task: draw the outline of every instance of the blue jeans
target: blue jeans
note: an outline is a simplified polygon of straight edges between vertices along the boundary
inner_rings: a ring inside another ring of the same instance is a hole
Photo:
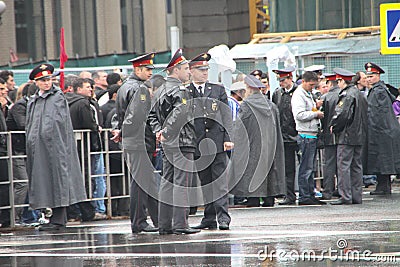
[[[105,195],[106,191],[106,187],[105,176],[100,176],[92,178],[93,185],[93,198],[103,198]],[[93,175],[105,174],[104,160],[102,154],[93,154],[95,155],[91,155],[91,170]],[[104,213],[106,212],[106,208],[104,202],[104,200],[96,200],[95,202],[96,212],[105,214]]]
[[[297,141],[299,149],[301,153],[301,157],[299,167],[298,175],[299,197],[299,202],[305,201],[305,200],[314,198],[314,174],[313,169],[315,160],[317,141],[317,139],[313,138],[303,138],[299,136]]]

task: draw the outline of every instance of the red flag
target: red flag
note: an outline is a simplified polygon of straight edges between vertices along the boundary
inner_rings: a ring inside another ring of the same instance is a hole
[[[60,33],[60,69],[64,69],[64,64],[68,59],[68,57],[65,50],[64,39],[64,29],[62,26]],[[64,89],[64,71],[60,71],[60,87],[63,91]]]
[[[9,51],[10,55],[10,62],[13,63],[18,61],[19,59],[15,51],[10,47]]]

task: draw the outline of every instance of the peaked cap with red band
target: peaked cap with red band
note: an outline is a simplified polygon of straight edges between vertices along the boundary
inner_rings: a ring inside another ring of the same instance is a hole
[[[177,65],[179,65],[183,64],[188,63],[188,62],[184,56],[183,55],[182,49],[181,48],[177,50],[172,58],[166,68],[167,69],[174,67]]]
[[[356,74],[352,72],[342,68],[334,68],[333,71],[336,75],[336,80],[338,79],[342,79],[347,81],[351,81],[353,76],[357,75]]]
[[[327,81],[332,81],[336,80],[336,74],[334,73],[323,73],[324,76]]]
[[[211,55],[207,53],[203,53],[199,55],[198,55],[192,59],[191,60],[189,63],[190,69],[194,68],[201,69],[209,69],[209,65],[208,62],[211,58]]]
[[[155,55],[155,53],[150,53],[143,55],[129,60],[127,60],[133,64],[133,67],[139,67],[143,66],[150,69],[154,69],[155,68],[153,64],[153,59]]]
[[[272,70],[273,72],[277,74],[277,78],[281,81],[287,78],[293,77],[292,76],[292,72],[296,70],[295,69],[293,66],[282,69],[278,69]]]
[[[385,73],[385,71],[380,67],[376,64],[371,62],[365,64],[366,73],[367,75],[370,74],[378,74]]]
[[[30,80],[37,80],[46,77],[52,77],[53,75],[54,70],[54,66],[50,64],[41,64],[33,69],[30,74],[29,77]]]

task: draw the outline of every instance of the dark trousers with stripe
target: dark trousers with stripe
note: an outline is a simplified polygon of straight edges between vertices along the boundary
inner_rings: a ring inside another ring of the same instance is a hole
[[[148,226],[146,208],[155,227],[158,227],[158,187],[155,178],[154,169],[150,159],[150,155],[146,151],[138,150],[131,151],[125,150],[127,163],[131,175],[130,196],[130,214],[132,233],[139,232],[143,229]]]
[[[197,168],[202,187],[204,201],[205,205],[204,216],[202,220],[202,224],[211,224],[216,222],[216,219],[219,223],[223,222],[230,223],[231,219],[228,213],[228,177],[227,164],[228,158],[226,152],[216,153],[215,157],[207,167],[203,169],[197,163]],[[199,163],[203,162],[207,162],[207,157],[211,159],[214,155],[210,156],[203,156]]]
[[[362,175],[363,175],[361,154],[362,150],[362,146],[341,145],[337,145],[337,158],[338,180],[338,188],[341,198],[354,204],[362,204]]]
[[[180,229],[189,227],[188,222],[189,210],[190,206],[189,199],[189,189],[192,185],[194,177],[194,152],[188,152],[176,150],[170,151],[163,151],[163,177],[161,178],[159,196],[159,226],[160,230],[165,230]]]

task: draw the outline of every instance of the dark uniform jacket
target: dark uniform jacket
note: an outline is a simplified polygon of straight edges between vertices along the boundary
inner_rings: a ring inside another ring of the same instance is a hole
[[[234,139],[235,147],[231,157],[232,161],[232,174],[229,181],[229,188],[232,188],[231,193],[238,196],[256,197],[275,196],[285,195],[286,191],[285,175],[284,148],[282,134],[280,130],[279,113],[278,109],[275,104],[260,93],[255,93],[247,98],[242,102],[238,117],[235,122],[234,133]]]
[[[124,149],[133,150],[147,150],[148,154],[154,152],[156,147],[155,135],[152,131],[148,118],[151,107],[151,100],[148,88],[143,83],[138,87],[131,87],[129,93],[131,95],[131,99],[127,107],[122,126],[122,137],[123,135],[122,144]]]
[[[293,87],[287,92],[284,88],[280,88],[274,91],[272,98],[272,102],[276,104],[279,110],[280,118],[280,122],[281,130],[284,142],[297,142],[297,134],[295,121],[293,116],[291,102],[292,96],[294,92],[298,86],[294,83]]]
[[[181,81],[172,77],[167,77],[166,81],[156,92],[153,99],[152,108],[150,115],[150,123],[155,134],[163,129],[163,135],[166,139],[162,145],[163,149],[180,149],[187,152],[195,152],[196,146],[196,137],[194,123],[194,113],[193,100],[188,89],[183,86]]]
[[[400,174],[400,159],[399,155],[400,147],[400,126],[394,114],[392,107],[392,103],[395,99],[393,95],[391,95],[383,81],[378,81],[370,90],[368,97],[368,127],[367,150],[367,157],[366,174]]]
[[[41,96],[37,93],[29,99],[27,109],[26,133],[27,167],[27,171],[29,179],[29,200],[30,206],[34,209],[44,208],[65,207],[86,200],[85,188],[83,182],[73,130],[68,105],[63,92],[60,89],[53,86],[49,91],[45,92]]]
[[[12,107],[9,112],[6,120],[8,131],[25,131],[26,111],[28,99],[27,97],[23,97],[16,102]],[[12,136],[12,144],[13,152],[20,152],[25,153],[26,149],[25,136],[23,133],[19,134],[14,133]]]
[[[366,131],[367,119],[366,115],[367,107],[367,101],[360,91],[352,84],[351,84],[339,92],[339,99],[331,122],[333,133],[335,133],[336,144],[342,145],[363,146],[366,135]]]
[[[330,89],[328,93],[324,94],[321,98],[323,101],[322,110],[324,113],[324,117],[321,121],[322,125],[322,133],[324,145],[328,146],[331,145],[335,145],[334,134],[331,134],[330,129],[332,117],[334,116],[334,112],[338,102],[340,89],[338,86],[335,86]]]
[[[126,110],[133,95],[139,88],[143,83],[144,81],[141,80],[137,75],[133,74],[121,85],[121,86],[117,94],[116,105],[117,115],[116,119],[118,120],[118,124],[117,129],[122,129],[122,125],[125,116]]]
[[[202,148],[202,153],[209,155],[224,152],[224,142],[230,142],[230,133],[232,136],[232,120],[231,111],[229,107],[226,93],[224,86],[219,85],[206,82],[204,86],[204,91],[203,98],[200,97],[200,94],[194,85],[190,84],[188,88],[194,99],[194,115],[195,119],[194,122],[196,133],[196,142],[198,146],[203,139],[208,138],[212,140],[206,142]],[[196,156],[200,156],[199,147],[196,150]],[[212,151],[214,143],[216,146],[216,151]]]

